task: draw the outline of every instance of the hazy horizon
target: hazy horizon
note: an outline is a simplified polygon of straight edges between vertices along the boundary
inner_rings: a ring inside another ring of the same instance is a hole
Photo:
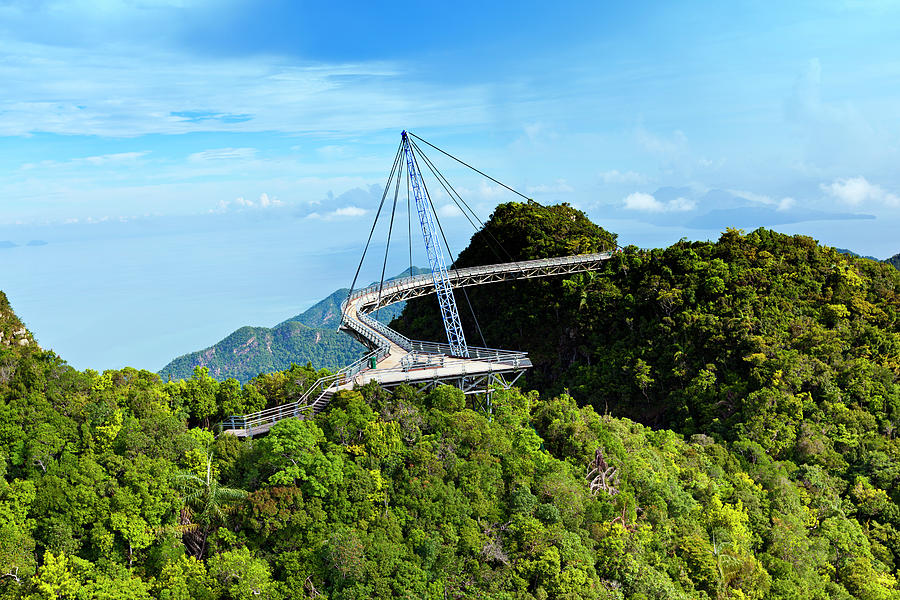
[[[270,325],[299,312],[338,287],[349,285],[403,128],[411,130],[542,203],[569,202],[628,243],[659,247],[681,239],[715,239],[727,227],[769,227],[883,259],[900,251],[900,61],[900,4],[838,0],[769,6],[758,3],[651,2],[611,5],[597,2],[423,5],[413,12],[400,5],[187,0],[112,1],[104,2],[0,2],[0,39],[3,43],[0,137],[0,239],[17,245],[0,249],[0,286],[40,341],[79,368],[135,366],[156,370],[177,355],[206,347],[243,324]],[[434,153],[434,160],[482,218],[513,195]],[[472,230],[444,194],[433,197],[456,250],[465,246]],[[396,271],[408,265],[399,251]]]

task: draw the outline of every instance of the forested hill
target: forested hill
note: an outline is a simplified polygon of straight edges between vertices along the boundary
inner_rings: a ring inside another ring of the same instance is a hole
[[[287,321],[272,328],[245,326],[235,331],[211,347],[176,358],[158,372],[163,378],[176,380],[190,378],[195,368],[206,367],[212,377],[221,381],[232,377],[243,383],[262,373],[268,373],[286,369],[292,364],[304,364],[308,362],[322,368],[336,369],[352,362],[364,352],[364,347],[345,334],[339,332],[334,328],[314,328],[295,321]]]
[[[889,258],[885,261],[892,265],[899,270],[900,270],[900,253],[897,254]]]
[[[817,453],[834,456],[836,439],[821,440],[822,421],[845,409],[872,417],[883,432],[900,416],[897,378],[900,361],[900,272],[886,264],[839,253],[804,236],[788,236],[764,229],[746,234],[730,229],[716,242],[681,242],[663,250],[641,251],[631,247],[606,263],[603,272],[475,287],[468,293],[488,345],[529,351],[535,366],[528,383],[549,394],[568,389],[578,400],[604,412],[628,416],[653,425],[672,427],[689,434],[716,434],[733,440],[742,435],[781,455],[813,440]],[[580,212],[564,207],[510,204],[499,207],[487,224],[488,235],[478,235],[458,259],[463,267],[490,261],[487,239],[497,239],[517,258],[533,258],[604,247],[612,236],[595,225],[593,233]],[[412,337],[438,335],[441,324],[425,298],[410,302],[395,326]],[[461,311],[470,338],[476,330],[467,311]],[[577,228],[574,232],[559,225],[567,221]],[[862,433],[869,421],[856,423]]]
[[[243,383],[260,374],[287,369],[290,365],[311,363],[315,368],[337,369],[354,361],[365,352],[365,348],[349,336],[336,330],[340,322],[341,304],[350,292],[346,287],[334,292],[305,311],[271,328],[245,326],[229,334],[226,338],[207,348],[178,357],[158,372],[164,379],[189,379],[196,367],[207,367],[211,376],[220,381],[233,377]],[[402,312],[404,304],[398,303],[382,309],[377,317],[387,323]],[[425,272],[414,266],[412,272],[408,269],[396,277]]]
[[[441,387],[425,395],[406,387],[389,394],[372,387],[336,395],[328,409],[312,420],[285,420],[256,441],[214,434],[205,426],[226,414],[275,405],[293,397],[320,374],[302,366],[256,378],[242,388],[235,380],[218,383],[200,369],[191,379],[165,383],[156,374],[132,369],[76,372],[53,354],[28,344],[0,348],[0,599],[249,600],[406,598],[491,600],[802,599],[897,598],[898,521],[896,478],[900,465],[895,440],[875,433],[862,439],[846,415],[839,421],[846,444],[857,434],[855,456],[867,455],[870,466],[854,471],[806,461],[777,460],[751,441],[726,442],[704,434],[685,437],[578,407],[570,396],[545,397],[513,390],[493,395],[493,415],[483,413],[455,388]]]
[[[19,348],[32,346],[36,346],[33,336],[26,328],[20,319],[14,313],[4,292],[0,291],[0,347],[8,347]]]
[[[542,348],[543,336],[562,331],[552,342],[580,353],[548,353],[542,372],[568,377],[583,406],[567,394],[496,392],[490,416],[456,388],[440,387],[425,394],[404,386],[390,393],[371,387],[337,393],[328,408],[311,420],[286,419],[255,440],[215,434],[211,426],[224,416],[278,405],[298,396],[323,373],[302,366],[256,377],[243,386],[232,378],[220,383],[199,368],[190,379],[167,382],[147,371],[78,372],[30,341],[0,347],[0,599],[251,600],[395,598],[521,600],[725,599],[828,600],[900,598],[900,442],[897,437],[897,271],[842,256],[809,240],[764,232],[728,232],[716,244],[687,244],[645,254],[630,248],[601,274],[537,282],[536,288],[496,283],[494,314],[479,313],[491,336],[517,311],[532,332],[519,333],[521,345]],[[507,206],[495,213],[492,226],[507,250],[527,253],[532,243],[554,254],[602,249],[616,240],[569,207]],[[0,294],[0,330],[23,328]],[[647,421],[666,421],[689,436],[615,416],[627,412]],[[627,352],[617,364],[605,352],[606,347]],[[528,240],[516,249],[516,231],[528,232]]]

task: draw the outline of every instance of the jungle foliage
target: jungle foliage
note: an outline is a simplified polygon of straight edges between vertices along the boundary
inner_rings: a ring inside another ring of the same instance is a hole
[[[212,380],[201,368],[190,380],[167,384],[147,371],[76,372],[50,352],[6,349],[2,356],[0,448],[4,473],[0,489],[0,598],[234,598],[483,598],[527,600],[553,598],[897,598],[894,559],[896,506],[880,480],[859,476],[850,487],[823,466],[777,461],[752,442],[726,443],[701,434],[690,438],[597,413],[566,395],[548,399],[514,390],[494,394],[492,416],[473,408],[456,388],[440,387],[426,394],[406,387],[389,394],[373,387],[337,394],[328,410],[313,420],[283,420],[265,437],[251,441],[212,433],[201,425],[229,402],[275,402],[316,375],[301,367],[246,386]]]
[[[472,598],[502,600],[683,598],[900,599],[897,577],[900,555],[900,444],[895,437],[898,391],[898,273],[887,265],[841,255],[808,239],[761,232],[727,231],[717,243],[680,243],[664,250],[626,249],[595,274],[469,290],[473,304],[491,301],[492,313],[478,312],[485,337],[507,335],[512,341],[494,344],[531,350],[539,364],[529,383],[542,391],[497,391],[490,416],[454,388],[381,390],[371,386],[339,393],[315,420],[283,420],[266,436],[251,440],[213,433],[220,417],[289,402],[323,374],[303,365],[240,382],[216,380],[200,367],[187,379],[169,382],[146,370],[77,371],[30,341],[0,345],[0,599]],[[609,248],[617,239],[567,206],[503,205],[488,224],[495,238],[520,259]],[[6,341],[23,328],[0,293],[0,328]],[[433,326],[411,301],[403,318],[407,326]],[[497,262],[475,244],[459,260]]]
[[[900,269],[900,253],[897,254],[889,258],[884,261],[894,266],[895,268]]]

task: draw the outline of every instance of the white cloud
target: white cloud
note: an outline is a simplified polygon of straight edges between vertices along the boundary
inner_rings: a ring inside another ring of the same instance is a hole
[[[454,203],[448,203],[444,204],[437,208],[437,212],[440,217],[453,218],[464,216],[461,210]]]
[[[350,148],[342,145],[326,145],[315,149],[316,153],[328,159],[335,159],[345,157],[350,154]],[[302,148],[298,146],[294,146],[291,150],[301,150]]]
[[[276,207],[284,205],[280,200],[274,197],[270,197],[267,193],[261,193],[259,199],[259,204],[261,208]]]
[[[357,217],[366,215],[369,211],[360,207],[354,206],[348,206],[336,209],[333,214],[339,217]]]
[[[651,194],[636,192],[627,196],[624,200],[624,208],[627,210],[634,210],[648,212],[662,212],[664,209],[664,205],[655,199]]]
[[[891,118],[883,113],[877,123],[873,120],[878,118],[877,113],[863,104],[865,96],[861,94],[845,94],[842,90],[835,94],[835,76],[823,77],[824,70],[819,58],[810,60],[798,77],[789,96],[784,103],[785,118],[804,143],[802,160],[798,161],[801,169],[814,172],[831,174],[849,170],[872,170],[878,168],[892,171],[897,159],[896,131],[887,125]],[[838,70],[836,80],[844,78]]]
[[[697,205],[696,200],[681,197],[674,199],[665,204],[667,212],[684,212],[696,209]]]
[[[885,190],[879,186],[871,183],[861,176],[849,178],[839,178],[829,184],[821,184],[820,188],[829,195],[851,206],[859,206],[865,203],[873,203],[882,204],[893,207],[900,206],[900,197]]]
[[[356,218],[364,216],[368,214],[369,210],[356,206],[349,206],[338,208],[333,211],[326,213],[314,212],[310,213],[305,217],[308,219],[330,221],[343,218]]]
[[[728,192],[735,196],[749,201],[768,206],[774,206],[777,211],[788,211],[792,209],[796,206],[796,200],[791,197],[784,197],[778,200],[767,195],[741,190],[728,190]]]
[[[642,174],[632,171],[621,172],[617,170],[610,170],[598,174],[598,176],[603,183],[610,184],[641,184],[646,182],[647,178]]]
[[[780,200],[778,204],[777,211],[787,211],[791,209],[795,206],[796,202],[794,198],[789,197],[785,197]]]
[[[68,45],[58,40],[46,43],[8,39],[4,41],[4,60],[0,62],[0,108],[5,116],[0,123],[1,136],[25,136],[38,132],[123,138],[152,134],[179,134],[191,132],[271,132],[336,135],[355,135],[394,128],[400,123],[437,127],[457,125],[479,126],[492,123],[491,87],[488,83],[453,86],[412,80],[401,63],[374,62],[316,63],[272,55],[224,56],[186,52],[179,48],[157,43],[142,44],[122,42],[113,54],[107,45],[82,40]],[[323,147],[324,156],[335,157],[341,153],[340,147]],[[546,107],[538,101],[528,104],[536,113]]]
[[[555,183],[549,185],[545,184],[534,186],[530,186],[526,188],[527,192],[532,194],[539,193],[550,194],[567,193],[571,193],[575,191],[573,187],[568,184],[565,179],[557,179]]]
[[[636,130],[635,135],[638,143],[641,147],[650,152],[671,159],[682,155],[687,152],[688,144],[687,136],[680,130],[673,131],[671,136],[667,137],[654,134],[649,131],[640,125]]]
[[[483,198],[494,199],[510,193],[508,190],[497,185],[491,185],[483,181],[480,184],[478,192]]]
[[[258,151],[253,148],[221,148],[217,149],[210,149],[188,155],[188,161],[193,162],[222,161],[225,160],[244,160],[253,158]]]
[[[79,159],[74,159],[72,162],[76,164],[86,164],[98,166],[101,165],[114,164],[126,162],[132,162],[148,154],[150,151],[141,151],[139,152],[129,152],[92,156]]]
[[[26,163],[21,166],[21,170],[46,169],[54,169],[71,167],[75,167],[79,168],[87,166],[105,167],[111,167],[123,164],[134,163],[151,152],[147,151],[136,151],[132,152],[117,153],[74,158],[63,161],[45,160],[38,163]]]
[[[726,190],[730,193],[735,196],[758,203],[766,205],[770,205],[775,204],[776,201],[772,198],[766,195],[742,190]]]
[[[697,201],[687,198],[679,197],[664,203],[657,200],[653,195],[639,192],[635,192],[627,196],[623,201],[623,205],[626,210],[660,213],[667,212],[687,212],[695,209],[697,205]]]
[[[238,209],[253,208],[257,208],[262,209],[279,207],[285,204],[278,199],[270,196],[265,192],[260,194],[258,201],[254,201],[246,199],[242,196],[236,198],[232,201],[220,200],[217,205],[217,209],[209,211],[212,212],[225,212],[232,206]]]

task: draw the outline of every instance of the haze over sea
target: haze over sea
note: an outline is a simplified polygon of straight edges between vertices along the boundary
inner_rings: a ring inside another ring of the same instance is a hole
[[[275,325],[350,282],[404,127],[544,204],[568,201],[629,245],[664,246],[680,239],[715,239],[727,226],[807,233],[825,243],[881,258],[900,252],[900,117],[900,4],[849,0],[606,3],[596,2],[420,3],[412,13],[405,3],[169,0],[82,2],[0,2],[0,276],[0,286],[40,342],[79,368],[138,367],[157,370],[177,355],[207,347],[241,325]],[[483,219],[498,203],[519,198],[424,148]],[[473,230],[434,185],[434,203],[456,251],[465,246]],[[396,244],[386,271],[397,274],[409,265],[404,241]],[[380,276],[381,263],[374,257],[360,277],[365,284]],[[376,233],[373,256],[386,236]]]
[[[320,220],[300,217],[287,208],[276,214],[240,214],[186,217],[179,219],[152,218],[84,224],[0,227],[0,240],[14,241],[16,247],[0,249],[2,284],[16,311],[34,333],[41,346],[52,348],[76,368],[108,369],[129,366],[157,371],[174,357],[209,346],[243,325],[271,326],[299,313],[336,289],[350,286],[369,225],[359,220],[348,221],[343,228],[323,227]],[[592,218],[620,234],[620,242],[648,246],[665,246],[688,234],[691,239],[717,239],[719,230],[685,230],[619,219],[604,220],[601,214],[591,214]],[[839,245],[857,233],[847,232],[847,223],[825,221],[782,227],[778,230],[825,235],[824,242]],[[379,277],[384,244],[374,241],[360,282],[362,286]],[[452,248],[463,248],[473,229],[461,219],[445,219]],[[409,265],[405,230],[388,263],[388,274],[398,273]],[[414,248],[421,264],[426,263],[417,239]],[[27,246],[29,240],[47,241],[47,245]],[[858,227],[872,227],[872,221],[856,221]]]

